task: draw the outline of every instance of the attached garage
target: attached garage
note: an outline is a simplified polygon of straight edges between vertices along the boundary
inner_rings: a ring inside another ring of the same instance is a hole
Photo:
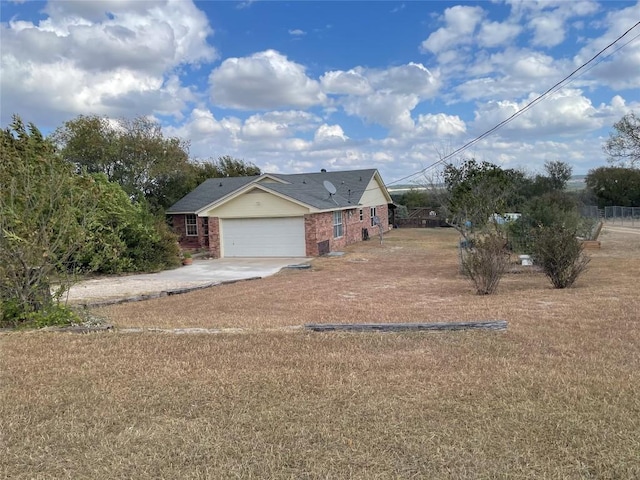
[[[279,218],[256,218],[220,219],[220,231],[222,239],[222,257],[306,257],[305,229],[304,217],[283,217]]]

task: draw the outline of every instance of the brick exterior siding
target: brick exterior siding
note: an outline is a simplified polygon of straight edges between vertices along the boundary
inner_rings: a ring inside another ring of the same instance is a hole
[[[360,222],[360,207],[343,211],[343,236],[334,239],[333,232],[333,212],[328,212],[304,215],[306,255],[311,257],[320,255],[319,244],[325,241],[329,241],[329,251],[338,251],[349,245],[361,241],[363,237],[363,229],[367,228],[370,238],[378,234],[378,227],[371,227],[371,207],[362,207],[363,217]],[[186,236],[185,214],[174,214],[173,219],[173,230],[178,235],[181,248],[193,250],[207,248],[213,258],[219,258],[221,253],[220,223],[218,217],[209,217],[208,222],[209,233],[207,238],[203,234],[203,218],[198,216],[198,236]],[[380,220],[385,233],[389,230],[388,215],[388,208],[387,204],[376,206],[376,213]]]
[[[186,234],[186,214],[174,214],[172,217],[172,229],[178,236],[178,242],[181,248],[187,250],[195,250],[208,248],[209,241],[203,234],[204,230],[203,219],[202,217],[197,217],[197,229],[198,235],[195,236]]]
[[[378,233],[378,227],[371,227],[371,212],[370,207],[363,207],[363,218],[360,222],[360,208],[357,208],[343,211],[343,236],[338,238],[334,238],[333,233],[333,212],[329,212],[305,215],[306,246],[307,256],[319,256],[319,244],[325,241],[329,241],[330,251],[338,251],[346,246],[362,240],[363,236],[363,229],[367,228],[370,237]],[[384,232],[389,231],[388,214],[388,208],[387,204],[376,206],[376,214],[380,219]]]
[[[211,257],[216,258],[220,258],[221,253],[220,230],[220,225],[218,217],[209,217],[209,250]]]

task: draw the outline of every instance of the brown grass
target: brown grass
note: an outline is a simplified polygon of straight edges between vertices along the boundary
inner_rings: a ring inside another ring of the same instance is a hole
[[[246,327],[246,334],[192,335],[107,333],[78,336],[37,332],[0,335],[0,478],[521,478],[640,478],[640,306],[636,284],[640,267],[640,243],[635,235],[603,234],[601,251],[594,251],[589,271],[570,290],[554,291],[541,274],[507,274],[495,296],[479,297],[457,271],[455,239],[448,230],[394,231],[380,248],[374,241],[354,247],[344,257],[315,260],[313,271],[289,271],[264,280],[235,284],[181,296],[109,308],[102,311],[120,326]],[[267,329],[312,322],[465,320],[498,318],[510,321],[507,333],[464,332],[441,334],[321,334]]]

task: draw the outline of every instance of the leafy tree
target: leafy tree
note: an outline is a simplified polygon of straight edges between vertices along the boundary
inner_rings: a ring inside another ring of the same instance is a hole
[[[597,201],[598,207],[602,208],[606,206],[640,206],[640,169],[636,169],[619,167],[600,167],[589,171],[586,180],[586,185]]]
[[[75,175],[72,166],[58,156],[52,143],[44,138],[35,125],[31,124],[26,125],[15,115],[11,125],[1,132],[0,153],[0,292],[2,300],[2,311],[0,316],[3,321],[24,321],[30,314],[52,308],[55,299],[59,299],[71,282],[74,271],[73,257],[82,248],[86,238],[86,225],[97,203],[95,192],[88,177]],[[50,284],[55,277],[57,285],[52,299]]]
[[[474,159],[468,159],[458,166],[449,163],[444,170],[445,197],[443,201],[443,206],[450,223],[455,228],[466,238],[474,231],[480,230],[493,224],[490,220],[496,214],[501,215],[508,211],[516,202],[518,180],[522,177],[521,173],[511,170],[504,170],[493,164],[486,162],[478,162]]]
[[[177,137],[165,138],[159,124],[145,117],[139,117],[132,120],[126,119],[113,120],[96,116],[80,116],[69,121],[54,132],[52,139],[60,148],[63,157],[77,166],[79,170],[84,169],[90,173],[104,173],[109,181],[118,183],[127,194],[138,201],[146,200],[156,210],[168,207],[175,198],[165,190],[174,184],[174,177],[189,176],[188,144]]]
[[[229,177],[252,176],[260,175],[261,171],[258,167],[251,163],[247,163],[242,160],[237,159],[227,155],[219,157],[213,164],[214,168],[218,171],[218,175],[215,177]],[[206,178],[212,178],[211,176]]]
[[[567,182],[571,179],[572,173],[572,167],[567,163],[560,161],[546,161],[544,167],[547,174],[545,177],[541,177],[540,180],[546,184],[549,191],[560,191],[565,189]]]
[[[105,174],[93,174],[92,179],[95,189],[98,194],[98,203],[95,213],[87,224],[87,239],[84,246],[73,259],[78,270],[85,272],[114,273],[148,271],[156,271],[177,266],[179,262],[179,249],[175,238],[166,225],[150,212],[144,203],[133,202],[118,184],[107,181]]]
[[[228,156],[223,156],[214,161],[190,162],[188,155],[188,143],[176,137],[165,137],[159,124],[145,117],[114,120],[96,116],[81,116],[66,123],[55,131],[52,138],[61,150],[63,157],[75,165],[79,171],[83,169],[90,173],[104,173],[109,181],[118,183],[130,197],[139,202],[147,202],[153,212],[162,212],[208,178],[220,177],[260,175],[260,169],[254,165]]]
[[[145,202],[133,202],[118,184],[109,182],[104,174],[78,173],[72,164],[62,158],[51,141],[44,138],[34,124],[25,125],[19,117],[14,117],[12,124],[0,134],[0,324],[18,325],[28,323],[38,326],[70,320],[74,316],[59,303],[64,293],[75,280],[77,273],[92,271],[111,273],[126,271],[151,271],[178,265],[178,248],[175,237],[164,223],[150,213]]]
[[[394,202],[400,205],[402,205],[409,209],[422,208],[436,208],[440,206],[440,200],[437,195],[428,189],[423,189],[411,188],[410,190],[400,194],[396,194],[392,195]]]
[[[604,152],[609,156],[609,161],[623,167],[637,168],[640,164],[640,119],[633,111],[624,116],[613,125],[615,132],[610,134],[609,138],[606,142],[603,147]]]

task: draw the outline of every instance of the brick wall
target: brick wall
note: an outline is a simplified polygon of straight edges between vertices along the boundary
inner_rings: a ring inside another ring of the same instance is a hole
[[[360,219],[360,208],[351,209],[343,211],[343,236],[339,238],[333,238],[333,212],[305,215],[306,249],[308,256],[318,256],[318,243],[325,241],[329,241],[330,251],[338,251],[347,246],[362,240],[363,228],[367,229],[370,237],[378,234],[378,227],[371,227],[371,211],[370,207],[362,207],[362,222]],[[380,219],[384,232],[389,231],[388,214],[388,206],[385,204],[376,207],[376,214]]]
[[[203,217],[197,217],[197,226],[198,236],[186,235],[186,214],[174,214],[172,217],[172,229],[178,236],[178,242],[181,248],[189,250],[207,249],[210,241],[203,233],[204,232]],[[211,232],[211,223],[209,229]]]
[[[304,215],[305,233],[306,255],[311,257],[319,255],[318,250],[318,243],[316,231],[316,222],[318,215],[308,214]]]
[[[218,217],[209,217],[209,249],[210,255],[214,258],[220,258],[220,226]]]

